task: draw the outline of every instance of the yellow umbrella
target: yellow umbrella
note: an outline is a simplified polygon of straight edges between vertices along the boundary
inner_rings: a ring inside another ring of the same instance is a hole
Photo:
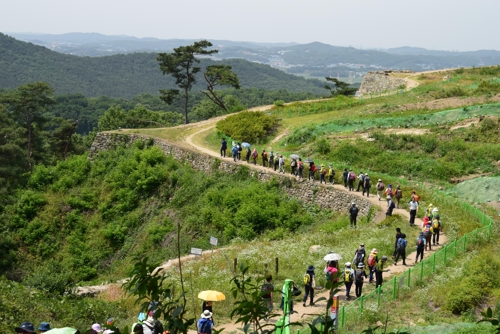
[[[220,292],[212,290],[205,290],[207,291],[202,291],[198,294],[198,298],[207,301],[221,301],[226,299],[224,294]]]

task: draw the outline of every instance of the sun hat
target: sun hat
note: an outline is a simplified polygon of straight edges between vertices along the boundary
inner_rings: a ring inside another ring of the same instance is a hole
[[[312,265],[309,265],[307,271],[314,271],[315,269],[316,268]]]
[[[377,254],[378,252],[376,248],[375,248],[373,249],[372,249],[371,253],[373,253]]]
[[[437,207],[433,208],[432,212],[438,212],[439,211]]]
[[[207,319],[212,317],[212,312],[208,311],[210,310],[206,310],[201,314],[201,318],[203,318]]]
[[[366,173],[365,176],[368,176],[368,173]]]
[[[114,319],[112,318],[108,318],[107,323],[107,325],[112,325],[114,323]]]
[[[430,202],[429,207],[432,207],[434,205],[431,203]]]
[[[34,333],[35,331],[34,325],[32,323],[28,322],[22,322],[20,326],[15,328],[15,331],[19,333],[19,332],[23,331],[31,333]]]
[[[361,243],[360,246],[363,247],[364,247],[364,243]]]
[[[111,329],[108,329],[104,330],[103,334],[112,334],[115,332]]]
[[[92,325],[91,328],[95,331],[99,333],[103,331],[100,324],[96,323]]]
[[[324,164],[321,164],[321,167],[324,167]]]
[[[359,263],[358,266],[358,268],[363,268],[364,266],[364,264],[363,263]]]
[[[378,182],[382,182],[382,180],[380,179],[378,179]]]
[[[138,314],[138,319],[139,321],[143,321],[147,318],[145,313],[142,312]]]
[[[38,331],[48,331],[52,328],[50,328],[50,323],[46,322],[41,322],[39,326]]]
[[[346,262],[345,265],[347,267],[351,267],[351,262]]]
[[[355,202],[350,203],[353,205],[355,205]]]
[[[383,255],[385,256],[382,256],[381,260],[384,261],[386,261],[388,259],[387,256]]]

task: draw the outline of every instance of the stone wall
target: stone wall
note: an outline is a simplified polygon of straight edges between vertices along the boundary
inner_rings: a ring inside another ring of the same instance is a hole
[[[406,81],[401,78],[397,78],[390,75],[392,73],[414,73],[414,71],[405,70],[401,71],[396,71],[388,70],[386,71],[368,72],[364,77],[362,83],[358,92],[361,95],[380,92],[387,91],[395,90],[402,85],[406,86]]]
[[[363,216],[367,215],[372,204],[363,198],[358,197],[348,192],[320,185],[317,181],[315,183],[305,180],[297,181],[295,178],[288,175],[280,175],[271,171],[263,171],[251,169],[250,173],[261,181],[268,181],[275,177],[282,186],[283,191],[293,198],[296,198],[307,204],[315,204],[322,208],[338,211],[346,212],[350,206],[351,202],[355,202],[360,210],[360,215]],[[215,170],[222,170],[229,173],[235,173],[239,165],[225,160],[224,161],[208,155],[192,151],[169,144],[163,141],[145,136],[134,134],[106,133],[98,133],[90,149],[89,158],[93,159],[100,151],[104,151],[116,148],[118,146],[129,146],[137,141],[149,142],[149,143],[159,147],[168,155],[170,155],[177,160],[188,163],[194,168],[206,173],[210,173]]]

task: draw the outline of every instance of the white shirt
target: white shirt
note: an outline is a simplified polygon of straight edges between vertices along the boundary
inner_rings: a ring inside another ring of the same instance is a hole
[[[415,203],[414,201],[410,201],[409,204],[410,211],[411,210],[417,210],[418,208],[418,204],[415,200]]]

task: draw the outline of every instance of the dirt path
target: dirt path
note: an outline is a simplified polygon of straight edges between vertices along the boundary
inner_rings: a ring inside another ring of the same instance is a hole
[[[300,304],[294,305],[294,309],[295,313],[291,316],[291,321],[303,321],[304,315],[317,314],[323,313],[326,306],[326,302],[318,302],[314,307],[309,306],[305,307]],[[401,260],[398,265],[391,264],[385,268],[389,271],[383,275],[386,280],[405,271],[406,269],[415,265],[416,251],[407,254],[407,266],[403,266]],[[190,145],[193,149],[229,162],[234,160],[229,157],[224,158],[220,156],[219,152],[215,152],[205,147],[198,145],[193,142],[193,137],[212,128],[212,126],[200,130],[192,134],[186,138],[186,143]],[[364,197],[361,192],[351,192],[353,195],[367,199],[372,205],[381,206],[385,209],[386,204],[385,200],[379,201],[377,196]],[[224,329],[223,333],[230,333],[238,330],[241,326],[233,323],[221,324],[216,326],[217,329]],[[435,252],[442,248],[442,245],[446,243],[447,239],[445,234],[441,233],[440,238],[441,246],[433,246],[432,250],[424,252],[424,259],[430,256]],[[237,161],[236,164],[244,164],[252,169],[280,174],[269,168],[258,165],[248,164],[242,161]],[[394,209],[393,213],[401,215],[409,219],[409,212],[404,209]],[[325,187],[333,187],[340,191],[348,191],[341,185],[321,185]],[[317,294],[315,298],[328,297],[328,290]],[[423,222],[418,217],[415,221],[416,226],[412,229],[418,229]],[[341,287],[340,299],[345,300],[345,287]],[[413,239],[409,237],[408,244],[408,249],[413,249]],[[402,227],[403,233],[411,229],[408,224],[406,227]],[[378,220],[382,220],[386,217],[382,214],[377,216]],[[366,283],[365,290],[372,290]],[[393,260],[389,254],[389,263]],[[190,331],[190,334],[195,334],[195,331]],[[291,178],[296,178],[289,174],[287,174]],[[314,181],[316,186],[318,181]],[[311,181],[311,186],[314,184]],[[279,305],[275,305],[277,308]]]

